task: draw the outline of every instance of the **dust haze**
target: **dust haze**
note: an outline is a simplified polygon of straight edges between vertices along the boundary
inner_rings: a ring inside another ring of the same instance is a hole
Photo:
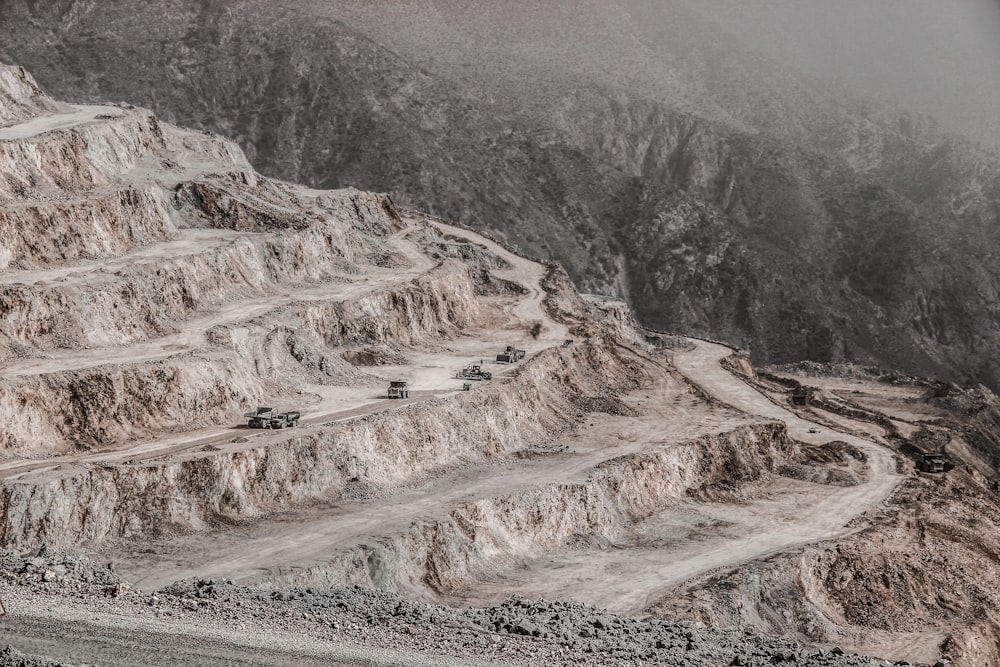
[[[708,2],[687,1],[693,9],[714,20],[751,49],[815,76],[843,81],[868,96],[883,98],[897,105],[936,117],[944,127],[996,145],[1000,143],[1000,5],[993,0],[839,0],[833,3],[820,0],[772,0],[749,2],[738,0],[712,0]]]

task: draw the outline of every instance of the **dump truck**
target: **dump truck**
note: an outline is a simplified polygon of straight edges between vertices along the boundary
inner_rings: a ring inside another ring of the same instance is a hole
[[[513,363],[518,361],[525,356],[525,350],[518,349],[512,345],[508,345],[502,353],[497,355],[496,361],[500,363]]]
[[[945,472],[945,459],[942,453],[931,453],[929,454],[923,454],[917,464],[918,470],[925,472]]]
[[[271,429],[281,429],[287,427],[293,427],[298,425],[300,417],[300,413],[296,411],[280,412],[272,407],[258,407],[256,411],[244,413],[244,415],[248,420],[248,428]]]
[[[406,381],[396,380],[398,381],[390,381],[387,394],[388,398],[393,399],[393,398],[404,399],[408,398],[409,392],[408,382]]]
[[[809,404],[813,397],[813,388],[801,385],[799,385],[792,390],[791,395],[791,401],[793,405],[804,406]]]
[[[492,373],[487,371],[482,371],[480,364],[471,364],[457,373],[456,377],[460,379],[481,380],[490,380],[492,377]]]

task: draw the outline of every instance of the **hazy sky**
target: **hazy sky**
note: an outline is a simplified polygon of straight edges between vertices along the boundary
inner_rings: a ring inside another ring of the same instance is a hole
[[[937,116],[945,126],[959,129],[1000,146],[1000,4],[992,0],[687,0],[693,8],[716,21],[749,46],[816,76],[836,77],[874,96],[883,95],[909,108]]]

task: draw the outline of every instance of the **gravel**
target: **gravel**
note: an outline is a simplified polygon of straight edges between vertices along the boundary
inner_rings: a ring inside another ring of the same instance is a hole
[[[66,663],[58,663],[42,657],[27,655],[9,646],[0,649],[0,666],[5,667],[85,667],[81,665],[77,666],[70,665]]]
[[[91,621],[140,625],[165,621],[174,633],[204,640],[215,632],[256,637],[278,650],[301,651],[314,644],[368,647],[373,651],[395,651],[387,664],[457,664],[633,665],[664,664],[677,667],[790,665],[807,667],[889,665],[885,661],[802,645],[737,629],[715,629],[699,624],[617,616],[599,608],[570,602],[512,598],[486,609],[458,609],[405,598],[394,593],[358,587],[266,589],[235,584],[227,580],[185,579],[151,594],[132,589],[111,570],[85,557],[43,551],[32,558],[0,551],[0,575],[16,600],[31,601],[34,615],[61,605],[82,605]],[[49,666],[59,663],[27,656],[9,647],[0,653],[0,667],[11,665]],[[66,617],[52,617],[53,624],[71,621]]]

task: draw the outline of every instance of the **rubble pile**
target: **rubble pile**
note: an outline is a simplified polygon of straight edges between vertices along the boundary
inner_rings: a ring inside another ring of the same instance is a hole
[[[0,553],[0,577],[23,595],[39,599],[73,596],[95,612],[108,611],[125,616],[148,616],[178,624],[300,632],[330,640],[345,639],[367,645],[442,652],[460,657],[473,650],[505,664],[588,665],[623,665],[664,664],[680,667],[787,665],[817,667],[879,666],[891,663],[831,649],[808,648],[789,641],[766,637],[738,629],[714,629],[692,622],[675,622],[619,616],[592,606],[563,601],[529,600],[517,595],[489,608],[457,609],[410,599],[388,592],[357,586],[323,589],[295,587],[269,590],[216,579],[186,578],[151,594],[130,588],[113,571],[89,559],[43,549],[37,556],[22,556],[10,551]],[[28,656],[8,646],[0,651],[0,666],[53,666],[58,663]]]

